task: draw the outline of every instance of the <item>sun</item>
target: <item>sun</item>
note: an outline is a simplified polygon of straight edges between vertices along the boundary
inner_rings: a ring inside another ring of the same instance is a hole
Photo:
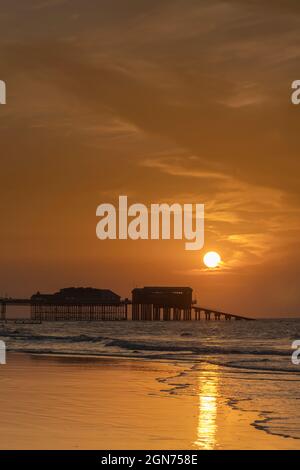
[[[219,254],[216,252],[213,251],[206,253],[203,258],[203,261],[205,265],[209,268],[215,268],[219,266],[221,262],[221,258]]]

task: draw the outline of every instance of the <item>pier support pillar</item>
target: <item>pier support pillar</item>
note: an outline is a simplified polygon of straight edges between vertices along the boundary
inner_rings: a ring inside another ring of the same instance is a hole
[[[187,321],[191,320],[191,309],[189,308],[185,309],[184,308],[183,318],[186,322]]]
[[[163,310],[163,320],[165,321],[169,321],[171,318],[171,311],[170,307],[164,307]]]
[[[181,309],[179,308],[175,308],[177,307],[173,308],[173,320],[176,321],[180,321],[181,319]]]
[[[1,321],[6,321],[6,306],[5,302],[1,302]]]
[[[206,321],[210,321],[211,319],[211,312],[207,311],[205,311],[205,319]]]
[[[160,307],[156,306],[153,306],[153,321],[160,321]]]
[[[140,304],[132,304],[132,320],[137,320],[141,319],[139,317]]]
[[[195,312],[195,320],[200,321],[201,319],[201,314],[202,310],[200,309],[196,309]]]
[[[142,304],[141,313],[141,319],[145,321],[151,321],[152,319],[152,304]]]

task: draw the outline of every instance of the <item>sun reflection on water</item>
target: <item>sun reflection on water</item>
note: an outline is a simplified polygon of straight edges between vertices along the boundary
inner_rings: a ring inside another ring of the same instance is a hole
[[[208,450],[215,448],[216,440],[217,422],[216,424],[217,412],[218,380],[219,382],[218,366],[206,365],[204,371],[198,378],[198,388],[199,410],[197,432],[197,438],[194,444],[197,448]]]

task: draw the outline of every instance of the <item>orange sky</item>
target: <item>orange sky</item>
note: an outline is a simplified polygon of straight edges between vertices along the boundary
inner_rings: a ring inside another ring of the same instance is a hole
[[[299,78],[300,34],[300,4],[295,1],[268,1],[118,0],[105,1],[61,0],[2,0],[0,18],[0,79],[7,81],[7,105],[0,107],[1,184],[0,190],[1,224],[0,294],[27,296],[37,290],[52,291],[65,286],[80,285],[111,288],[126,297],[136,285],[191,285],[200,304],[237,313],[266,316],[300,314],[299,280],[300,274],[299,138],[300,108],[290,104],[291,82]],[[97,205],[106,202],[117,203],[118,194],[127,194],[131,202],[206,203],[205,249],[201,252],[185,251],[182,241],[99,241],[95,234]],[[221,254],[225,266],[216,272],[207,272],[202,263],[203,253],[212,249]]]

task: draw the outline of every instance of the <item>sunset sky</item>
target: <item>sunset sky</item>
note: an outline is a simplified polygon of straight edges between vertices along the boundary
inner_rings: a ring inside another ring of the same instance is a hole
[[[2,0],[0,12],[0,78],[7,83],[7,104],[0,107],[1,184],[0,191],[1,220],[0,245],[0,295],[28,296],[37,290],[48,292],[72,285],[109,288],[127,297],[133,287],[147,285],[186,285],[192,287],[200,305],[256,316],[291,316],[300,314],[300,249],[300,197],[299,186],[300,164],[300,108],[291,104],[291,83],[300,77],[300,3],[295,0],[250,1],[180,0]],[[120,194],[128,195],[130,203],[176,202],[205,203],[205,248],[200,251],[185,251],[183,241],[101,241],[96,238],[96,207],[108,201],[116,204]],[[207,271],[201,259],[210,249],[219,252],[224,263],[219,270]]]

